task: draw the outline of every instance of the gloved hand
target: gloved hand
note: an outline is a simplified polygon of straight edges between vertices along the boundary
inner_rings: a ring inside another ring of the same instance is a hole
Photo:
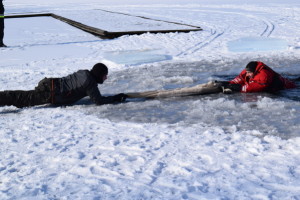
[[[221,87],[225,87],[229,85],[230,84],[229,81],[214,81],[219,84],[220,84]]]
[[[236,92],[240,92],[242,88],[243,87],[239,84],[230,84],[224,88],[227,88],[231,90]]]
[[[229,81],[219,81],[215,80],[215,82],[219,87],[220,91],[224,93],[225,94],[229,94],[233,92],[229,89],[227,89],[225,88],[229,85]]]
[[[117,102],[124,102],[128,96],[126,94],[122,93],[118,94],[114,96],[113,97],[114,101]]]

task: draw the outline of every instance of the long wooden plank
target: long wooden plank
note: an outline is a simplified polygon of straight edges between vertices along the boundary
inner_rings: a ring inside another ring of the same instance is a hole
[[[132,93],[127,93],[128,98],[163,98],[174,97],[185,96],[198,95],[209,94],[218,93],[222,92],[221,84],[217,82],[213,81],[204,84],[200,84],[192,87],[179,88],[170,90],[159,90],[142,92]]]
[[[35,14],[33,13],[31,14],[22,14],[10,15],[6,15],[5,18],[16,18],[37,17],[42,17],[46,16],[48,17],[52,17],[84,31],[94,35],[103,39],[111,39],[119,37],[125,35],[135,35],[147,33],[161,33],[182,32],[199,31],[203,30],[200,27],[188,29],[183,29],[163,30],[149,30],[133,31],[129,31],[111,32],[94,27],[86,25],[76,21],[51,13],[39,13]]]

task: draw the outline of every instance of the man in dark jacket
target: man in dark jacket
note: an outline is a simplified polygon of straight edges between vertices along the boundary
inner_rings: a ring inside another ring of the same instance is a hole
[[[37,86],[34,90],[24,91],[19,90],[13,91],[4,91],[0,92],[0,106],[11,105],[15,106],[19,108],[45,104],[62,105],[67,105],[72,104],[81,99],[87,96],[97,105],[107,104],[125,101],[126,95],[122,93],[114,96],[106,97],[102,96],[98,88],[98,84],[102,84],[107,78],[108,70],[106,66],[101,63],[96,63],[91,70],[80,70],[76,72],[65,77],[59,78],[45,78],[40,81]]]
[[[3,43],[4,31],[4,7],[2,1],[4,0],[0,0],[0,47],[5,47],[7,46]]]

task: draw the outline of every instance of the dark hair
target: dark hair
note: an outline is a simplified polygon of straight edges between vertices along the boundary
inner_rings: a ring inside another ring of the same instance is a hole
[[[252,61],[248,63],[245,68],[246,71],[255,72],[256,68],[258,64],[258,62],[256,61]]]
[[[108,74],[108,70],[107,66],[102,63],[97,63],[97,65],[96,63],[90,71],[94,78],[96,79],[97,83],[103,83],[103,76],[107,75]]]

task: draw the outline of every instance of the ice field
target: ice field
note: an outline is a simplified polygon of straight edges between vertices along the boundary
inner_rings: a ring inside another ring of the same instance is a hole
[[[159,99],[130,99],[120,104],[96,106],[86,97],[73,105],[63,107],[43,106],[20,109],[10,106],[0,107],[0,199],[42,199],[63,200],[86,199],[90,200],[103,199],[220,199],[295,200],[300,199],[300,120],[299,87],[293,90],[282,91],[276,94],[217,94]],[[203,31],[180,33],[129,35],[113,39],[101,39],[50,17],[18,18],[5,20],[5,43],[9,48],[0,48],[0,90],[32,90],[41,78],[64,76],[80,69],[90,69],[96,62],[103,62],[109,66],[108,80],[98,87],[104,96],[124,92],[137,92],[193,86],[213,80],[228,80],[235,77],[251,59],[262,61],[284,76],[293,79],[300,77],[300,29],[300,3],[294,0],[282,2],[278,0],[258,1],[227,0],[197,1],[168,0],[145,2],[130,0],[101,1],[55,0],[48,2],[11,0],[4,2],[7,15],[26,13],[55,13],[98,28],[122,30],[149,30],[161,27],[183,28],[172,24],[121,15],[98,12],[104,10],[199,26]]]

